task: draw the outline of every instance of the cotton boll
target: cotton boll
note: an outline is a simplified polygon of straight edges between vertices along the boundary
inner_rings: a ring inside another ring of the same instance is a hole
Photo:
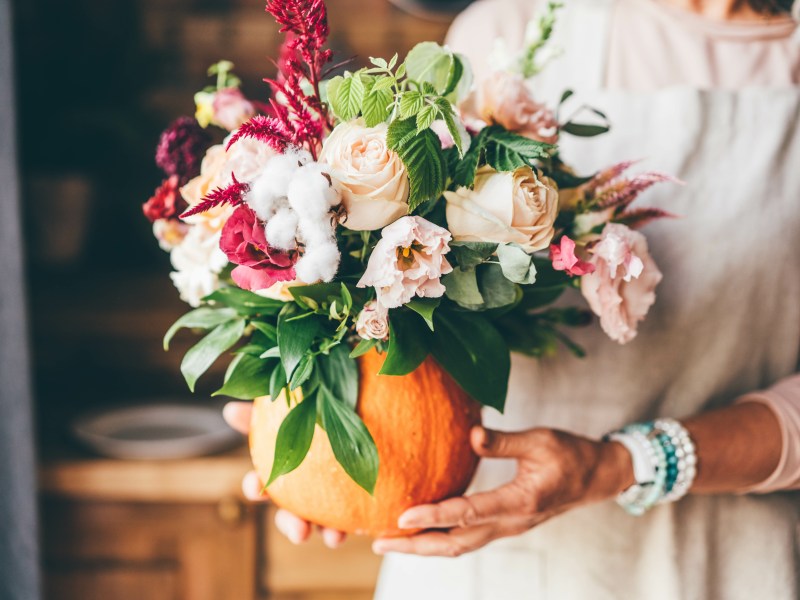
[[[341,200],[339,194],[332,184],[331,177],[319,163],[311,163],[299,169],[294,173],[288,188],[288,196],[291,206],[300,214],[306,216],[320,216],[339,204]]]
[[[266,226],[266,238],[268,243],[273,247],[279,250],[291,250],[296,248],[296,242],[298,222],[298,215],[288,207],[278,208],[273,217],[268,220]]]
[[[251,186],[251,190],[247,196],[246,201],[261,220],[266,221],[270,219],[276,210],[275,204],[278,200],[287,196],[289,185],[296,171],[310,160],[310,155],[304,151],[290,151],[286,153],[275,156],[269,161]]]
[[[327,282],[332,281],[335,276],[338,269],[340,258],[340,254],[335,242],[331,240],[328,240],[323,243],[307,246],[305,253],[295,265],[296,274],[299,279],[308,284],[312,284],[321,281]]]

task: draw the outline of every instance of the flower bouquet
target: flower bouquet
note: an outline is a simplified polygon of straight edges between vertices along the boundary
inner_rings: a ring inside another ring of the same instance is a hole
[[[576,175],[559,157],[559,135],[598,135],[608,126],[565,121],[533,98],[526,80],[543,66],[539,56],[553,29],[555,5],[535,24],[527,46],[487,80],[474,82],[466,57],[430,41],[417,45],[403,60],[371,58],[369,66],[351,71],[333,63],[323,0],[267,0],[266,10],[279,22],[286,36],[268,104],[245,99],[228,61],[210,68],[217,83],[196,95],[197,115],[179,119],[162,135],[155,158],[168,177],[143,208],[162,247],[171,254],[173,280],[183,299],[196,308],[177,321],[165,335],[165,348],[181,327],[208,332],[185,356],[180,368],[190,388],[223,353],[233,356],[218,394],[255,401],[250,443],[254,462],[272,499],[302,517],[341,530],[379,535],[396,534],[396,517],[406,508],[464,492],[478,462],[469,444],[469,429],[480,421],[480,406],[504,410],[512,351],[538,357],[551,354],[561,345],[581,355],[563,328],[590,324],[590,310],[554,304],[569,287],[580,288],[604,330],[620,344],[631,340],[654,299],[654,289],[661,276],[648,253],[646,239],[635,228],[667,213],[629,207],[640,192],[669,177],[654,173],[625,177],[629,162],[584,178]],[[214,145],[212,125],[228,136]]]

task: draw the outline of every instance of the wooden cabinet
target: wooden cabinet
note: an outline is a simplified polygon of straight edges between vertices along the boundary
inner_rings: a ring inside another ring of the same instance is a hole
[[[303,546],[294,546],[274,529],[272,506],[247,504],[240,492],[241,477],[250,467],[249,458],[243,450],[220,456],[176,461],[121,461],[93,458],[64,459],[42,463],[40,478],[46,600],[366,600],[371,598],[381,559],[371,553],[369,539],[352,539],[339,551],[330,551],[317,539]]]

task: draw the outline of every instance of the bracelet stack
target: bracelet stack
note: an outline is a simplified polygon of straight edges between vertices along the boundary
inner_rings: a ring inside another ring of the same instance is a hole
[[[629,514],[640,516],[658,504],[677,501],[688,493],[696,475],[697,457],[695,447],[687,430],[678,421],[671,419],[659,419],[651,422],[632,424],[618,431],[608,434],[604,439],[621,443],[631,454],[636,483],[618,496],[617,501]]]

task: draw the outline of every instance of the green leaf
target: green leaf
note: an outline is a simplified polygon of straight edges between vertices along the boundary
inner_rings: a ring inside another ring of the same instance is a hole
[[[439,112],[437,105],[426,105],[423,109],[418,112],[416,116],[416,127],[418,132],[421,132],[429,128],[436,119]]]
[[[292,286],[289,291],[296,301],[303,301],[303,299],[310,299],[319,304],[323,304],[334,298],[339,298],[341,293],[341,283],[331,282],[333,283],[322,283],[304,286]]]
[[[182,328],[187,328],[210,329],[222,323],[236,318],[237,314],[235,310],[227,308],[216,309],[208,307],[201,307],[190,312],[184,315],[175,322],[169,329],[165,335],[163,341],[163,346],[165,351],[169,349],[169,343],[177,332]]]
[[[250,321],[250,325],[251,325],[257,330],[266,336],[270,341],[277,342],[277,327],[271,324],[261,321]]]
[[[298,388],[308,381],[312,374],[315,366],[314,356],[309,352],[304,354],[294,371],[289,383],[291,391]]]
[[[478,286],[476,269],[472,268],[464,270],[459,268],[442,278],[442,282],[446,289],[446,294],[448,298],[463,307],[473,309],[471,308],[483,306],[484,300]]]
[[[387,354],[380,372],[381,375],[405,375],[414,371],[428,356],[431,333],[424,321],[417,315],[411,312],[393,309],[390,313],[390,336]]]
[[[386,60],[382,58],[369,57],[369,62],[375,66],[385,69],[389,68],[388,67],[388,64]]]
[[[242,337],[245,327],[245,320],[237,319],[222,323],[215,328],[188,351],[184,357],[181,366],[181,371],[190,390],[194,391],[197,379],[218,359],[220,355],[228,350]]]
[[[350,355],[351,358],[357,358],[364,355],[368,352],[378,344],[378,340],[374,339],[362,339],[351,352]]]
[[[327,356],[322,355],[317,358],[321,380],[335,397],[354,409],[357,404],[358,396],[359,376],[358,367],[355,360],[351,357],[348,347],[344,344],[339,344],[333,348]]]
[[[249,400],[269,394],[270,368],[270,361],[265,361],[253,355],[240,354],[234,361],[226,374],[224,385],[211,396],[223,395],[243,400]]]
[[[450,93],[446,94],[447,99],[453,104],[457,105],[468,96],[472,88],[474,76],[469,59],[464,54],[454,54],[454,60],[459,64],[454,66],[454,78],[458,73],[458,80],[454,88]]]
[[[383,78],[377,80],[366,95],[363,102],[362,111],[367,127],[373,127],[384,122],[389,118],[393,99],[393,94],[390,88],[382,87],[378,87],[378,83],[385,81],[389,78]]]
[[[468,394],[481,404],[495,408],[502,413],[504,409],[510,370],[510,353],[504,340],[498,331],[488,320],[477,314],[439,311],[436,316],[436,331],[433,335],[431,352],[441,365]]]
[[[464,155],[463,160],[460,161],[454,172],[454,183],[458,186],[471,187],[474,182],[475,174],[486,146],[488,138],[487,131],[490,128],[484,128],[472,141],[470,148]]]
[[[305,353],[309,350],[315,338],[320,332],[320,321],[314,316],[299,319],[295,318],[289,312],[285,311],[279,315],[278,324],[278,346],[280,350],[280,357],[288,378],[291,379],[295,369]]]
[[[484,300],[484,302],[481,308],[487,310],[502,308],[515,304],[521,299],[521,292],[519,286],[506,278],[500,265],[494,264],[485,264],[476,268],[480,292]]]
[[[485,127],[486,134],[485,157],[488,164],[498,171],[511,171],[523,166],[529,166],[534,159],[545,159],[549,157],[553,146],[512,133],[499,126]]]
[[[463,139],[466,130],[459,120],[457,120],[452,107],[447,101],[437,102],[440,115],[443,119],[458,151],[459,157],[463,158],[464,154],[464,147]]]
[[[266,485],[268,486],[282,475],[288,474],[299,466],[305,458],[311,446],[316,426],[317,400],[312,396],[295,405],[284,419],[278,431],[274,459],[271,474]]]
[[[370,494],[373,494],[378,475],[379,459],[375,442],[363,422],[352,409],[342,402],[336,399],[323,384],[319,391],[319,399],[322,424],[328,436],[334,455],[347,474],[361,487]]]
[[[509,280],[515,283],[522,284],[533,284],[536,280],[536,267],[533,261],[533,257],[522,248],[515,244],[502,244],[497,247],[497,254],[501,267],[503,275]]]
[[[390,149],[396,152],[402,160],[407,170],[410,181],[409,212],[413,211],[424,202],[438,198],[441,194],[445,187],[447,166],[438,136],[429,129],[417,133],[416,122],[414,118],[402,120],[395,120],[390,124],[387,135],[387,143]]]
[[[417,91],[408,91],[403,93],[400,99],[400,118],[405,119],[411,117],[415,117],[424,106],[424,95]]]
[[[464,270],[473,268],[489,259],[497,250],[498,244],[487,242],[465,242],[459,241],[450,243],[451,250],[455,256],[459,267]]]
[[[272,401],[276,400],[287,385],[287,379],[283,365],[279,362],[273,370],[269,382],[269,394]]]
[[[247,316],[262,315],[273,316],[278,314],[285,305],[282,301],[266,298],[245,290],[235,287],[223,287],[204,298],[204,301],[228,306],[236,310],[240,315]]]
[[[348,121],[356,117],[361,110],[364,99],[365,91],[365,86],[359,74],[353,74],[348,76],[338,85],[336,105],[338,110],[334,109],[339,117],[344,121]]]
[[[452,52],[434,42],[423,42],[416,45],[408,54],[405,63],[408,77],[412,80],[421,83],[428,83],[433,86],[435,93],[442,95],[449,93],[448,88],[454,78],[455,60]]]
[[[323,83],[324,95],[326,96],[328,104],[338,118],[340,114],[340,106],[338,102],[339,98],[339,91],[341,86],[344,81],[344,76],[337,76]]]
[[[593,137],[607,133],[611,128],[607,125],[601,125],[583,124],[571,122],[561,126],[561,131],[579,137]]]
[[[434,331],[433,315],[435,311],[439,306],[441,302],[441,298],[415,298],[408,302],[405,306],[418,314],[422,316],[431,331]]]

